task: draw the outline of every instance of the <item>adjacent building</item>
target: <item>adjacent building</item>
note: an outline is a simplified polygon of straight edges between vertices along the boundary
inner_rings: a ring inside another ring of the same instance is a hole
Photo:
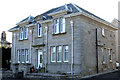
[[[10,29],[9,31],[12,32],[12,46],[11,63],[11,67],[14,73],[21,71],[25,73],[29,72],[30,67],[33,66],[37,69],[42,68],[44,68],[46,72],[51,73],[64,73],[79,74],[82,76],[94,74],[101,72],[111,71],[116,68],[115,67],[116,57],[116,40],[115,42],[116,34],[116,30],[119,29],[110,23],[91,13],[87,11],[72,3],[70,3],[50,10],[46,12],[35,17],[30,16],[21,21],[17,23],[17,26]]]
[[[118,26],[118,30],[116,32],[116,60],[119,64],[120,62],[120,34],[119,36],[120,32],[120,21],[117,19],[113,19],[112,24],[116,26],[117,28]]]

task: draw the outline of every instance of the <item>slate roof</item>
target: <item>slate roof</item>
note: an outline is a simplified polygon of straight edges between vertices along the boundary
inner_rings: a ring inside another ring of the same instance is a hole
[[[79,12],[71,3],[70,4],[66,4],[62,6],[55,8],[52,9],[47,11],[48,12],[46,12],[42,14],[39,15],[44,16],[47,18],[44,20],[51,19],[53,18],[50,16],[48,16],[48,14],[53,13],[67,9],[66,8],[65,9],[66,5],[71,12],[70,12],[67,14]],[[73,11],[71,11],[71,10],[72,10]]]
[[[40,14],[41,16],[45,16],[46,18],[45,20],[47,20],[47,19],[52,19],[52,17],[47,15],[51,13],[55,13],[55,12],[61,11],[66,9],[65,6],[67,6],[70,11],[70,12],[68,12],[68,14],[71,14],[71,13],[77,13],[77,12],[80,12],[79,10],[81,10],[82,12],[88,13],[89,15],[93,16],[103,21],[108,22],[105,20],[72,3],[69,4],[65,4],[66,5],[60,6],[61,7],[54,8],[42,14]],[[77,9],[77,8],[79,8]],[[78,10],[78,9],[80,9]]]
[[[34,18],[33,16],[28,16],[28,17],[19,22],[20,23],[25,21],[29,21],[29,24],[35,23]],[[19,28],[19,25],[16,26],[8,30],[8,31],[12,31],[11,30]]]
[[[120,20],[116,19],[119,23],[120,23]]]
[[[107,21],[95,15],[80,7],[72,3],[68,4],[66,4],[62,6],[55,8],[49,10],[44,13],[43,13],[38,16],[43,16],[44,17],[43,20],[47,20],[52,19],[52,16],[48,16],[48,14],[54,13],[57,12],[68,9],[70,11],[66,14],[76,13],[81,11],[86,13],[99,19],[105,22],[107,22]],[[27,20],[30,20],[31,21],[30,25],[32,23],[36,23],[36,22],[32,20],[34,20],[34,16],[33,18],[32,15],[30,19],[30,16],[26,18],[19,22],[23,22]],[[11,29],[17,28],[20,26],[17,26]],[[110,24],[112,25],[111,22]],[[108,21],[108,23],[109,23],[109,22]]]
[[[19,28],[19,25],[16,26],[8,30],[8,31],[12,31],[11,30]]]
[[[32,22],[34,19],[34,17],[32,16],[28,16],[28,17],[24,19],[21,21],[20,22],[28,21]]]

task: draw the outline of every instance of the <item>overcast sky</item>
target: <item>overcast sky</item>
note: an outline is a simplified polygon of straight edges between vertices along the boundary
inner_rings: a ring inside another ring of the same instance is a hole
[[[17,23],[30,15],[35,17],[36,16],[53,8],[61,6],[65,4],[72,3],[73,3],[79,6],[80,7],[81,7],[94,14],[108,21],[109,22],[113,22],[111,21],[115,18],[118,18],[118,4],[119,0],[1,0],[0,3],[0,34],[2,31],[6,31],[7,35],[7,41],[12,42],[12,37],[10,32],[8,32],[9,29],[17,25],[15,24]]]

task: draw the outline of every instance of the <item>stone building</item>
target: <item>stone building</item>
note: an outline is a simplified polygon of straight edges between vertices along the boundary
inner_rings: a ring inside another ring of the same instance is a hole
[[[94,74],[102,72],[111,71],[115,69],[116,55],[116,41],[115,43],[116,32],[117,28],[113,25],[110,23],[91,13],[87,11],[72,3],[68,4],[66,4],[62,6],[52,9],[46,12],[35,17],[30,16],[21,21],[17,23],[17,26],[10,29],[9,31],[12,32],[12,44],[11,67],[13,71],[13,73],[15,73],[19,71],[29,72],[30,67],[33,66],[37,69],[45,68],[45,72],[52,73],[64,73],[79,74],[82,76]]]
[[[120,35],[117,34],[120,34],[120,21],[117,19],[113,19],[112,24],[116,26],[117,28],[118,26],[118,30],[116,32],[116,61],[120,63]]]

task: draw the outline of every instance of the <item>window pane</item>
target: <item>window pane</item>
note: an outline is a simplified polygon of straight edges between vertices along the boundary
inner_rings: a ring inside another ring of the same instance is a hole
[[[103,54],[103,62],[106,63],[107,62],[107,58],[106,49],[104,49]]]
[[[25,58],[24,55],[24,50],[22,50],[21,54],[22,52],[22,62],[26,61],[23,59]]]
[[[30,61],[29,60],[29,56],[28,49],[25,50],[26,58],[26,62]]]
[[[102,35],[105,36],[105,30],[106,29],[102,28]]]
[[[54,34],[59,33],[59,19],[55,19],[57,20],[54,20],[54,33],[56,33]]]
[[[61,34],[63,32],[65,32],[65,18],[64,18],[59,19],[61,20],[60,30]]]
[[[56,49],[57,48],[53,47],[51,49],[51,61],[55,61],[56,55],[55,56]]]
[[[28,32],[28,28],[26,27],[25,26],[24,38],[27,39]]]
[[[18,57],[18,62],[20,62],[20,50],[17,51]]]
[[[110,49],[110,59],[112,62],[112,49]]]
[[[62,61],[62,46],[58,46],[57,49],[57,61]]]
[[[37,24],[38,29],[37,27],[38,31],[38,37],[42,36],[42,28],[41,24]]]
[[[63,57],[64,59],[62,60],[67,61],[68,61],[68,46],[64,46],[64,53]]]
[[[23,38],[23,28],[20,28],[20,40],[24,39]]]

